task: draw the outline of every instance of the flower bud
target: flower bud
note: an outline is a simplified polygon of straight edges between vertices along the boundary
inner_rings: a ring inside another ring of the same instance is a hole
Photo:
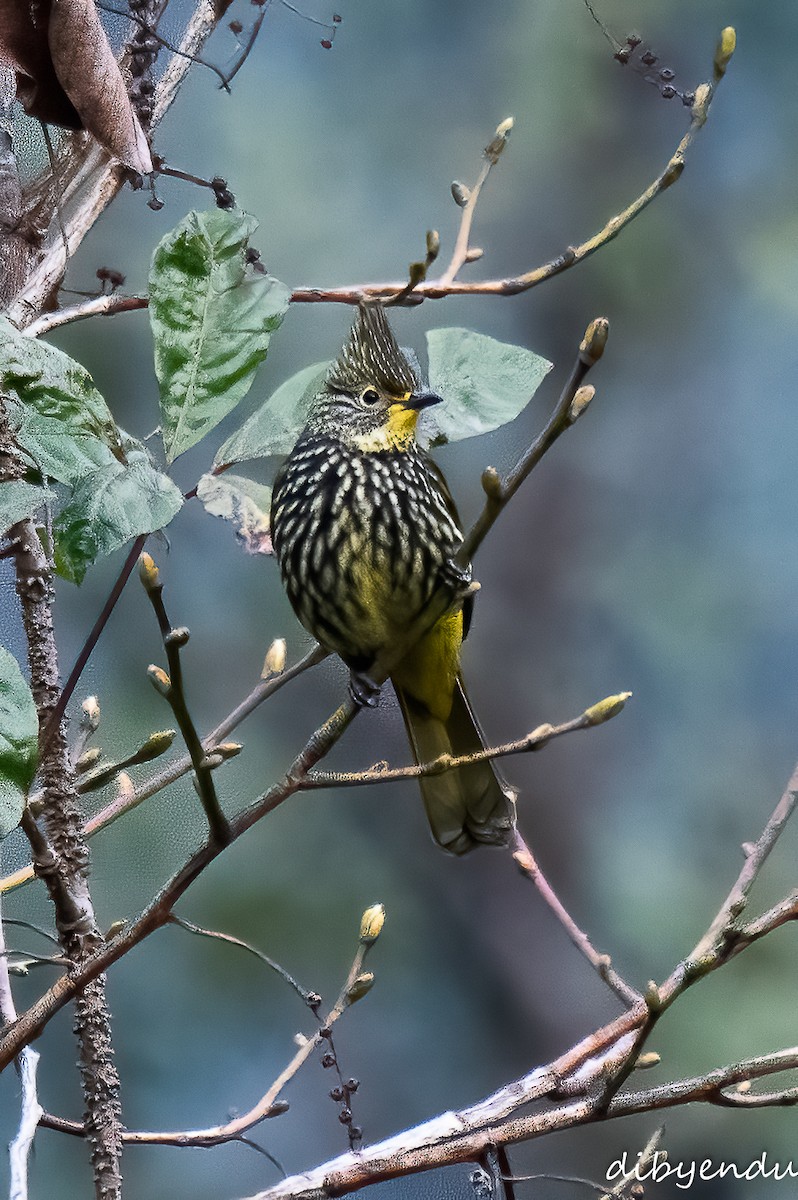
[[[347,991],[347,1001],[352,1004],[358,1001],[370,991],[374,983],[374,975],[370,972],[364,972],[357,976]]]
[[[235,742],[225,742],[216,745],[214,748],[215,753],[219,755],[225,761],[238,755],[243,750],[243,745]]]
[[[626,702],[631,696],[632,692],[624,692],[619,694],[607,697],[587,709],[583,715],[588,725],[598,725],[612,718],[622,710]]]
[[[176,735],[176,730],[168,729],[152,733],[136,754],[136,761],[140,763],[147,762],[159,756],[168,750],[172,744]]]
[[[468,249],[465,256],[465,262],[470,263],[477,261],[482,258],[484,254],[484,249],[477,247],[473,247]]]
[[[728,26],[722,30],[714,58],[714,76],[716,81],[720,80],[725,73],[736,47],[736,32],[734,27]]]
[[[456,204],[460,207],[465,207],[469,200],[471,195],[470,189],[460,182],[456,180],[451,183],[451,192]]]
[[[508,138],[514,124],[513,118],[507,118],[499,124],[491,141],[486,147],[484,151],[484,155],[492,165],[495,165],[499,157],[504,149]]]
[[[92,695],[83,700],[82,707],[83,716],[81,720],[81,727],[93,732],[98,728],[100,721],[100,707],[99,702],[96,696]]]
[[[359,939],[362,944],[371,945],[377,940],[383,927],[385,916],[385,907],[381,904],[375,904],[366,909],[361,920]]]
[[[87,771],[96,764],[102,752],[97,746],[93,748],[85,751],[75,763],[75,769],[76,773],[81,774]]]
[[[141,582],[148,594],[160,589],[162,586],[159,575],[159,571],[153,559],[148,553],[144,552],[139,559],[139,575]]]
[[[481,478],[481,482],[484,493],[490,499],[498,501],[502,500],[502,485],[500,477],[495,467],[489,466],[483,472]]]
[[[171,691],[171,681],[169,675],[160,667],[156,665],[150,665],[147,670],[147,675],[150,681],[157,691],[165,697],[168,697]]]
[[[580,360],[587,365],[594,365],[602,356],[607,342],[609,331],[609,321],[603,317],[599,317],[591,321],[586,331],[579,350]]]
[[[595,388],[591,385],[583,385],[577,389],[571,402],[568,413],[568,424],[572,425],[581,417],[595,395]]]
[[[171,628],[164,638],[164,644],[168,646],[173,644],[179,648],[185,646],[189,640],[190,636],[190,630],[184,626]]]
[[[279,675],[284,671],[285,667],[287,652],[286,641],[281,638],[277,638],[270,646],[267,652],[261,674],[261,679],[266,679],[273,675]]]
[[[635,1070],[641,1070],[650,1069],[658,1065],[661,1061],[661,1056],[656,1052],[651,1051],[639,1055],[635,1063]]]

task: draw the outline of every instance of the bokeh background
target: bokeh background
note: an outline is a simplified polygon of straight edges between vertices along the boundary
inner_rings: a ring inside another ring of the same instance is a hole
[[[589,318],[603,313],[613,326],[592,409],[542,463],[481,550],[475,569],[483,587],[464,665],[474,701],[492,738],[517,737],[541,722],[565,720],[606,694],[629,688],[635,696],[619,719],[507,765],[521,795],[521,824],[566,905],[634,984],[664,977],[701,935],[738,872],[741,843],[757,835],[789,776],[798,749],[796,492],[798,8],[739,0],[600,0],[599,15],[618,37],[636,31],[688,89],[707,78],[719,29],[735,24],[740,46],[680,182],[597,257],[520,298],[453,298],[396,316],[401,342],[422,347],[424,328],[459,324],[537,349],[557,366],[526,413],[497,434],[447,447],[438,456],[467,519],[478,511],[483,466],[508,467],[547,416]],[[178,168],[227,178],[241,205],[261,220],[258,242],[269,269],[291,286],[400,278],[431,227],[441,230],[444,262],[458,224],[449,181],[473,181],[486,139],[508,113],[517,120],[508,151],[483,193],[473,239],[486,250],[473,278],[518,273],[589,235],[640,192],[666,162],[686,127],[687,111],[619,63],[580,0],[337,2],[342,20],[331,52],[318,44],[325,33],[273,0],[258,43],[228,98],[211,73],[196,68],[157,137],[157,150]],[[481,1096],[560,1052],[619,1009],[507,856],[489,850],[453,861],[431,844],[414,785],[295,797],[222,856],[179,905],[182,916],[250,940],[331,1001],[348,969],[363,908],[382,900],[389,916],[371,961],[378,983],[340,1025],[336,1043],[343,1071],[361,1080],[354,1111],[368,1142]],[[250,1106],[293,1054],[293,1034],[313,1027],[298,998],[247,954],[168,928],[114,967],[109,983],[129,1127],[206,1127]],[[294,660],[309,644],[284,599],[273,560],[245,557],[229,529],[191,503],[152,549],[165,575],[169,616],[193,630],[185,662],[195,720],[208,730],[251,689],[271,638],[284,635]],[[664,1061],[642,1081],[654,1084],[795,1042],[796,962],[790,929],[780,931],[684,997],[652,1040]],[[191,786],[178,784],[94,841],[94,896],[103,924],[134,913],[198,842],[202,828]],[[171,718],[144,673],[163,657],[154,620],[135,580],[125,592],[83,683],[102,700],[102,747],[120,752]],[[266,788],[342,696],[343,670],[329,663],[276,696],[239,731],[247,750],[218,777],[231,810]],[[125,1155],[129,1194],[139,1200],[233,1200],[276,1182],[280,1172],[254,1150],[233,1144],[213,1151],[133,1148]],[[157,396],[145,313],[60,330],[52,339],[87,365],[123,424],[141,436],[157,425]],[[98,265],[122,269],[132,290],[143,288],[155,242],[207,193],[163,180],[163,211],[151,213],[142,194],[124,193],[98,224],[69,271],[69,287],[91,288]],[[698,1109],[667,1114],[665,1142],[673,1160],[790,1158],[796,1143],[794,1113]],[[191,487],[223,437],[289,373],[336,352],[351,318],[346,308],[308,305],[291,308],[246,406],[175,469],[180,485]],[[291,1174],[346,1149],[328,1075],[315,1060],[286,1089],[292,1110],[253,1135]],[[623,1150],[633,1159],[656,1125],[652,1117],[578,1131],[512,1151],[516,1171],[602,1177]],[[122,562],[120,556],[95,568],[81,589],[60,585],[57,612],[63,667],[73,660]],[[333,757],[340,767],[407,759],[398,714],[389,700],[357,722]],[[42,1100],[51,1111],[80,1116],[68,1014],[60,1014],[40,1041]],[[84,1147],[45,1130],[37,1139],[32,1195],[88,1195]],[[383,1186],[380,1196],[469,1196],[467,1167]],[[794,886],[795,831],[786,833],[755,894],[763,907]],[[695,1185],[701,1197],[759,1200],[793,1193],[773,1180]],[[8,898],[6,914],[49,921],[44,899],[31,887]],[[0,1126],[7,1141],[17,1118],[17,1082],[8,1071],[0,1083]],[[3,641],[19,648],[12,581],[2,576]],[[571,1184],[520,1184],[520,1197],[586,1194]],[[206,53],[222,65],[234,54],[233,35],[220,31]],[[20,1008],[40,990],[48,967],[18,985]],[[7,870],[25,859],[14,837],[4,847]],[[237,0],[228,16],[250,22],[252,7]],[[326,4],[304,0],[308,15],[330,19]]]

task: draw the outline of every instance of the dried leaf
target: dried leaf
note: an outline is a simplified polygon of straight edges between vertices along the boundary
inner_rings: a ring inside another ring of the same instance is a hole
[[[152,172],[152,163],[146,138],[133,111],[121,72],[97,13],[93,0],[57,0],[51,7],[48,35],[51,56],[57,77],[80,116],[84,127],[115,157],[132,169],[146,174]]]
[[[153,170],[148,143],[130,103],[124,81],[92,0],[0,0],[0,60],[5,60],[16,72],[18,98],[29,116],[72,129],[86,128],[110,154],[132,169],[146,174]]]

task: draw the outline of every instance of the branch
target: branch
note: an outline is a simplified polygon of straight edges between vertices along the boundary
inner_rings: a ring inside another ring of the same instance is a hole
[[[364,995],[371,985],[364,986],[368,979],[362,972],[365,960],[379,934],[379,930],[372,936],[366,936],[362,922],[358,949],[335,1004],[320,1021],[319,1028],[312,1037],[304,1039],[291,1060],[255,1106],[245,1113],[225,1123],[204,1129],[174,1132],[154,1131],[125,1131],[122,1136],[125,1144],[155,1144],[206,1148],[241,1139],[244,1134],[264,1120],[284,1113],[289,1108],[287,1103],[277,1101],[280,1093],[314,1051],[324,1042],[329,1042],[331,1028],[349,1007]],[[78,1136],[84,1136],[84,1128],[81,1124],[43,1113],[40,1123],[44,1126]],[[275,964],[259,951],[238,940],[205,930],[173,917],[173,921],[192,931],[224,940],[243,947],[274,968]],[[315,1011],[319,1007],[321,997],[303,990],[282,969],[278,968]],[[363,920],[373,911],[368,909]]]
[[[162,595],[163,588],[157,567],[149,554],[143,553],[139,561],[140,578],[157,618],[169,667],[168,676],[161,668],[150,666],[148,675],[155,688],[169,703],[181,732],[193,766],[196,788],[208,822],[212,840],[223,846],[230,840],[229,827],[216,793],[212,770],[224,760],[219,754],[206,754],[187,705],[184,687],[180,651],[189,640],[189,630],[185,627],[176,628],[171,626],[164,605]]]
[[[468,242],[474,209],[492,163],[487,161],[465,204],[453,255],[447,270],[436,280],[421,280],[411,288],[413,303],[453,295],[507,296],[525,292],[581,262],[618,236],[647,206],[680,177],[696,135],[706,121],[715,92],[730,59],[730,50],[721,63],[719,48],[713,82],[701,85],[696,91],[689,127],[663,170],[636,199],[614,216],[594,235],[576,246],[571,246],[546,263],[515,276],[465,283],[455,278],[463,264],[469,260]],[[19,327],[29,324],[61,277],[67,260],[60,241],[54,244],[9,315]],[[66,233],[72,252],[122,184],[102,152],[94,148],[94,160],[88,163],[86,174],[94,180],[94,195],[89,202],[91,207],[68,225]],[[329,288],[313,286],[294,288],[290,298],[292,303],[339,303],[357,305],[364,299],[393,299],[407,287],[405,280],[376,283],[365,283]],[[43,316],[36,333],[45,332],[67,322],[102,313],[106,315],[146,307],[146,297],[109,296],[95,309],[80,304],[53,316],[49,322]],[[162,117],[189,65],[187,58],[175,57],[157,88],[153,125]],[[180,53],[195,56],[214,25],[214,17],[206,0],[202,0],[181,46]]]
[[[733,48],[727,49],[721,63],[721,53],[728,31],[724,31],[716,57],[713,82],[699,85],[691,111],[691,124],[665,167],[639,196],[611,219],[594,235],[576,246],[571,246],[547,263],[516,276],[468,283],[462,282],[451,276],[451,267],[439,280],[425,281],[414,289],[414,299],[440,299],[449,295],[515,295],[528,290],[581,262],[614,239],[654,200],[681,176],[687,155],[698,132],[705,123],[717,86],[727,67]],[[296,303],[335,303],[358,304],[364,299],[392,296],[403,287],[402,282],[361,284],[333,288],[305,287],[294,290],[290,299]]]
[[[469,243],[472,223],[477,203],[484,185],[492,168],[498,163],[499,158],[505,147],[513,126],[513,118],[508,118],[498,126],[492,139],[483,152],[484,162],[478,177],[471,190],[456,182],[452,184],[452,193],[455,201],[462,208],[460,226],[449,266],[438,281],[440,285],[446,286],[454,282],[462,266],[481,257],[481,251],[471,251]]]
[[[576,923],[567,911],[542,871],[528,845],[516,826],[511,847],[513,859],[521,873],[532,881],[541,896],[565,929],[571,941],[624,1004],[630,1008],[643,1002],[642,995],[627,983],[614,969],[609,955],[597,952],[586,934]]]
[[[589,370],[602,357],[609,333],[609,322],[600,316],[591,322],[580,345],[578,356],[549,421],[514,466],[503,483],[495,469],[489,466],[483,474],[482,484],[486,499],[483,511],[464,539],[456,557],[457,564],[466,567],[500,514],[535,467],[561,434],[578,420],[593,398],[593,389],[581,386]]]
[[[798,1067],[798,1048],[792,1048],[647,1090],[617,1097],[605,1114],[599,1110],[599,1097],[583,1098],[487,1126],[475,1108],[449,1113],[354,1154],[344,1154],[309,1171],[287,1179],[247,1200],[317,1200],[321,1197],[340,1196],[377,1183],[443,1166],[476,1161],[490,1148],[531,1140],[555,1131],[572,1128],[596,1121],[699,1102],[715,1103],[719,1090],[748,1080]],[[556,1076],[556,1064],[550,1065],[551,1074]]]
[[[244,700],[209,734],[203,740],[203,748],[208,753],[212,753],[224,737],[231,732],[262,703],[295,678],[327,657],[327,652],[317,645],[297,663],[278,674],[262,679]],[[83,828],[86,837],[90,838],[189,772],[192,766],[191,757],[187,754],[168,765],[152,778],[131,791],[127,790],[87,821]],[[0,895],[16,889],[35,879],[33,868],[28,865],[0,880]]]
[[[154,897],[135,920],[126,925],[93,954],[60,978],[26,1010],[0,1040],[0,1072],[12,1061],[23,1047],[38,1036],[55,1014],[78,993],[110,966],[155,930],[167,923],[174,905],[206,867],[218,857],[224,847],[210,840],[195,852]],[[332,749],[356,715],[357,707],[351,699],[338,708],[314,734],[296,757],[283,778],[252,804],[238,813],[230,822],[230,840],[235,841],[247,830],[299,790],[305,774]]]
[[[8,535],[15,547],[16,582],[27,644],[31,687],[39,717],[39,775],[44,795],[42,814],[45,833],[41,833],[28,809],[23,815],[22,826],[30,840],[37,872],[46,883],[53,904],[60,943],[75,970],[104,945],[96,922],[87,880],[89,856],[82,829],[74,776],[62,725],[51,728],[51,717],[58,700],[58,661],[52,614],[52,578],[44,551],[32,520],[15,525]],[[104,979],[96,975],[76,997],[74,1026],[80,1050],[80,1067],[96,1193],[107,1200],[120,1195],[119,1082],[115,1065]]]
[[[24,327],[38,315],[62,280],[68,261],[101,214],[123,186],[125,171],[110,160],[106,152],[88,136],[79,134],[72,140],[72,151],[63,163],[62,190],[56,201],[64,230],[53,234],[44,254],[31,273],[6,315],[19,327]],[[155,127],[171,105],[185,76],[216,23],[217,18],[210,0],[198,0],[179,47],[158,83],[154,94],[151,127]]]
[[[575,718],[558,726],[544,724],[520,739],[472,753],[456,756],[446,752],[426,763],[392,768],[380,764],[362,772],[331,772],[311,771],[306,774],[300,785],[300,790],[314,790],[330,787],[353,787],[440,775],[467,765],[511,755],[541,750],[553,739],[578,730],[588,729],[604,722],[620,712],[632,693],[627,692],[604,699]]]
[[[29,323],[25,331],[30,337],[38,337],[62,326],[99,315],[111,315],[122,312],[141,310],[148,307],[148,299],[144,297],[120,295],[115,293],[97,296],[74,305],[43,314]]]

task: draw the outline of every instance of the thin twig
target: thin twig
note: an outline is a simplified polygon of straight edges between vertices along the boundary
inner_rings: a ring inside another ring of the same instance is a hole
[[[307,773],[300,784],[300,790],[314,790],[330,787],[340,788],[362,786],[440,775],[467,765],[517,754],[538,751],[554,739],[569,733],[590,728],[617,714],[632,693],[621,693],[598,703],[579,716],[557,726],[544,724],[520,739],[468,754],[455,756],[447,752],[427,762],[394,768],[380,765],[360,772],[332,772],[312,771]],[[594,715],[601,705],[607,706],[607,716],[598,721]]]
[[[592,394],[587,396],[586,403],[578,404],[580,389],[589,370],[602,357],[609,331],[609,322],[604,318],[596,318],[590,324],[580,345],[579,353],[557,403],[546,425],[513,467],[503,483],[494,468],[489,468],[483,473],[482,483],[486,498],[484,509],[465,537],[456,557],[457,564],[466,567],[500,514],[535,467],[558,438],[582,415]]]
[[[117,603],[143,548],[147,535],[143,533],[135,539],[106,601],[82,647],[54,707],[44,734],[45,740],[49,740],[55,730],[59,727],[78,682],[101,635]]]
[[[563,926],[572,942],[607,984],[627,1007],[637,1006],[643,999],[642,994],[626,983],[613,967],[610,956],[597,952],[587,935],[576,923],[560,901],[520,832],[516,826],[511,845],[512,856],[521,873],[532,881],[538,892]]]
[[[249,694],[203,741],[204,750],[210,754],[221,740],[232,731],[261,704],[294,679],[326,658],[329,654],[316,644],[303,658],[280,674],[261,680]],[[86,837],[90,838],[188,773],[193,765],[187,753],[170,764],[130,793],[116,798],[85,823],[84,830]],[[0,895],[15,890],[35,878],[32,866],[26,866],[0,880]]]
[[[140,574],[145,590],[155,612],[167,657],[169,672],[168,677],[160,668],[150,667],[149,675],[151,680],[170,705],[191,759],[198,794],[207,818],[212,839],[223,846],[230,840],[229,826],[217,795],[213,776],[214,756],[206,754],[189,709],[185,692],[180,651],[190,638],[188,628],[173,628],[168,618],[162,596],[163,588],[157,568],[149,555],[143,554],[140,560]]]
[[[242,1135],[266,1119],[280,1115],[287,1110],[287,1104],[279,1102],[278,1098],[283,1089],[317,1048],[328,1039],[329,1030],[358,997],[353,990],[362,974],[363,966],[372,944],[361,939],[344,984],[334,1005],[320,1021],[319,1029],[309,1038],[305,1038],[290,1061],[254,1107],[226,1123],[208,1128],[174,1132],[158,1131],[125,1131],[122,1136],[125,1144],[153,1144],[198,1147],[210,1147],[241,1139]],[[40,1123],[45,1126],[78,1136],[84,1136],[83,1125],[44,1113]],[[247,949],[253,949],[236,940],[223,937]],[[260,952],[252,951],[272,965]],[[193,931],[207,933],[193,926]]]
[[[476,207],[483,187],[492,169],[497,163],[504,149],[513,126],[513,122],[511,118],[502,122],[497,128],[490,143],[486,146],[483,152],[484,163],[476,181],[464,196],[462,185],[453,185],[452,191],[457,202],[461,204],[461,220],[451,260],[447,268],[438,281],[441,286],[447,286],[453,283],[463,265],[471,259],[470,234]]]
[[[140,310],[148,308],[148,297],[130,296],[114,293],[94,297],[71,306],[44,313],[26,327],[24,332],[32,337],[39,337],[65,325],[99,315],[112,315],[123,312]]]
[[[43,1111],[38,1098],[36,1077],[40,1055],[31,1047],[26,1047],[19,1056],[18,1064],[21,1089],[21,1115],[17,1134],[9,1146],[10,1181],[9,1200],[28,1200],[28,1163],[36,1131]]]
[[[60,978],[22,1014],[14,1025],[0,1039],[0,1072],[31,1040],[35,1039],[54,1015],[78,993],[133,947],[168,922],[173,907],[198,876],[219,856],[224,847],[210,839],[194,853],[153,898],[136,919],[125,925],[92,956]],[[349,698],[319,727],[296,757],[284,776],[263,795],[231,819],[229,827],[231,841],[236,840],[251,827],[297,792],[306,773],[332,749],[357,714],[357,705]]]
[[[298,994],[305,1004],[309,1004],[316,995],[313,991],[305,988],[296,981],[285,968],[252,945],[231,935],[205,928],[172,913],[169,922],[193,934],[220,941],[226,944],[242,948],[257,958],[287,982],[292,989]]]

